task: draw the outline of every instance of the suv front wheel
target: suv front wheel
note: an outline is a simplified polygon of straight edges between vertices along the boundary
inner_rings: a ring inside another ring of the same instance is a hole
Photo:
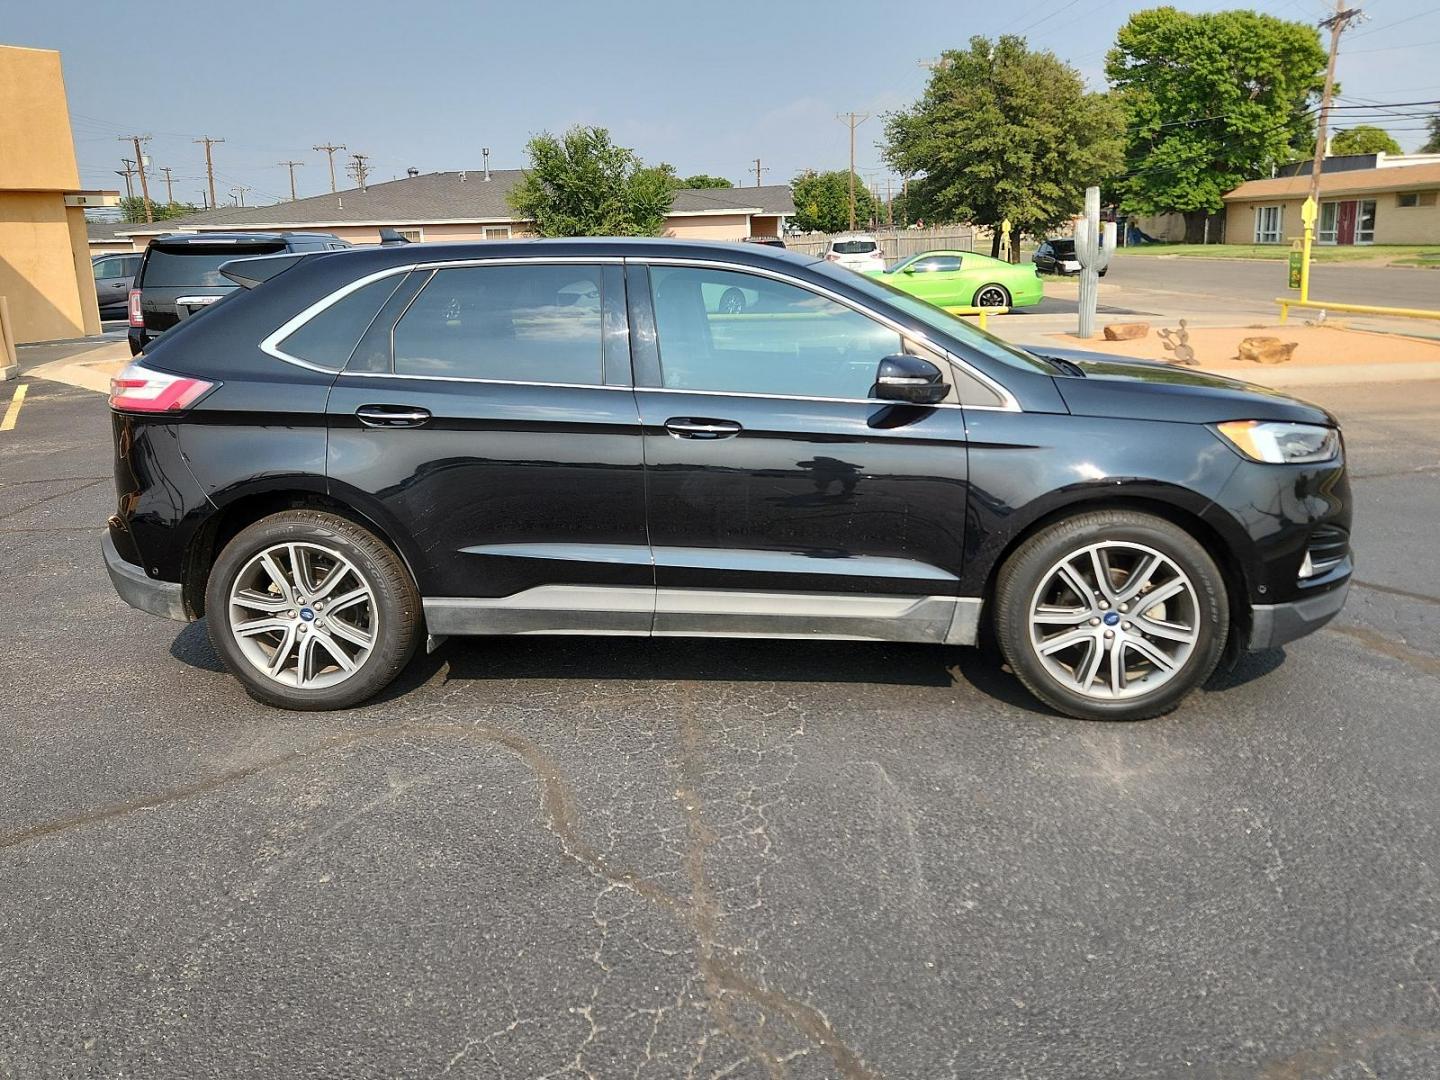
[[[1087,512],[1049,526],[1025,542],[1003,566],[996,586],[996,630],[1002,652],[1018,679],[1040,700],[1067,715],[1085,719],[1138,720],[1166,713],[1209,677],[1220,659],[1229,632],[1228,603],[1223,576],[1199,541],[1169,521],[1137,511]]]
[[[413,582],[397,555],[375,535],[345,518],[322,512],[299,510],[270,515],[241,531],[223,549],[212,570],[205,594],[210,638],[215,649],[252,696],[266,703],[293,710],[335,710],[363,702],[390,683],[414,654],[421,626],[421,603]]]

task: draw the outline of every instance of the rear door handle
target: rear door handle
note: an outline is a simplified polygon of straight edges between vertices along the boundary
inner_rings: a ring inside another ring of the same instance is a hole
[[[432,413],[422,408],[400,405],[364,405],[357,409],[355,415],[366,426],[381,428],[410,427],[419,426],[430,419]]]
[[[721,419],[680,417],[667,419],[664,426],[671,435],[679,438],[713,440],[733,437],[742,431],[742,425],[735,421]]]

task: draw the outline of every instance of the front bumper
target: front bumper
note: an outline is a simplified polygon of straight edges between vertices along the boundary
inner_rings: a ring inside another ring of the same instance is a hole
[[[181,622],[189,621],[184,605],[181,584],[148,578],[143,568],[127,561],[120,555],[108,530],[102,538],[102,550],[108,574],[118,595],[134,608]]]
[[[1318,595],[1274,605],[1253,605],[1252,610],[1251,629],[1248,650],[1255,651],[1275,648],[1314,632],[1330,622],[1342,609],[1347,597],[1350,582],[1348,578],[1338,586]]]

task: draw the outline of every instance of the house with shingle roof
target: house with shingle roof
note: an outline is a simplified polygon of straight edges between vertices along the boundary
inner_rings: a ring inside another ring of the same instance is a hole
[[[1440,244],[1440,156],[1412,154],[1409,159],[1378,154],[1374,164],[1327,159],[1320,178],[1315,240],[1321,244]],[[1288,243],[1302,235],[1301,207],[1310,190],[1311,175],[1307,162],[1303,168],[1283,170],[1290,174],[1249,181],[1226,194],[1226,243]]]
[[[393,229],[412,241],[477,241],[528,235],[530,223],[515,216],[506,196],[524,175],[524,170],[479,170],[417,174],[387,182],[265,206],[219,208],[161,222],[120,226],[116,231],[141,249],[155,236],[174,232],[307,230],[327,232],[356,244],[378,243],[380,229]],[[739,188],[680,189],[675,194],[664,235],[689,239],[740,240],[748,236],[779,236],[796,210],[787,184]]]

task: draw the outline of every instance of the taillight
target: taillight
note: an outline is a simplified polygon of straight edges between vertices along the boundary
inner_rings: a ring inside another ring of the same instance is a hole
[[[109,404],[111,408],[131,412],[159,413],[182,411],[218,384],[209,381],[150,370],[138,363],[133,362],[112,378]]]
[[[128,295],[128,321],[130,326],[143,328],[144,322],[141,304],[141,289],[131,289]]]
[[[841,254],[831,251],[825,257],[827,261],[837,262],[841,261]]]

